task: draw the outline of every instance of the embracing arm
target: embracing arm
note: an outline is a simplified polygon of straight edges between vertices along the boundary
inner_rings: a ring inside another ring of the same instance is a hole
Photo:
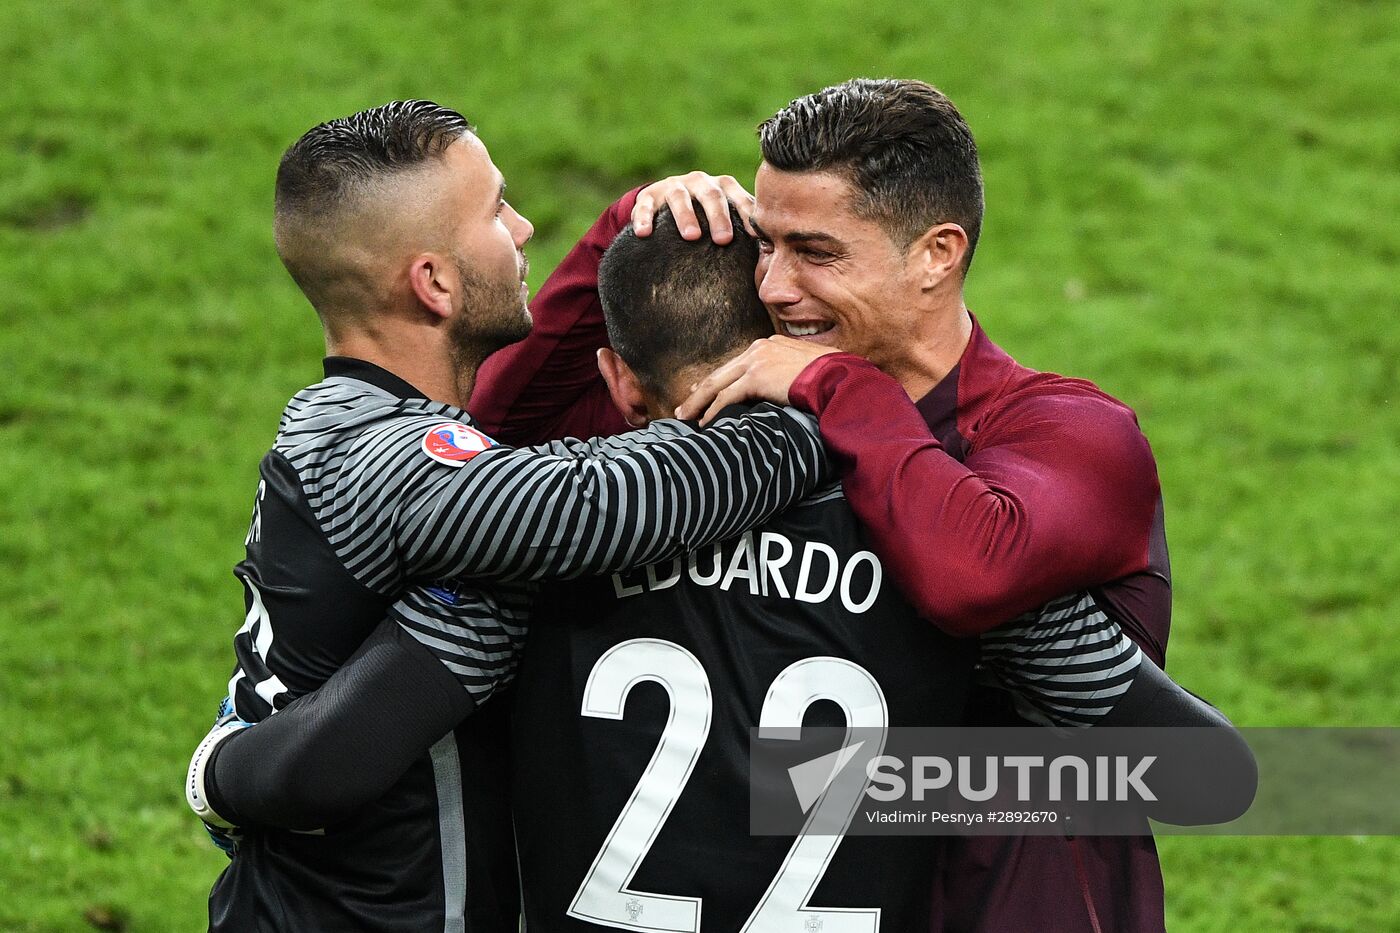
[[[372,523],[343,522],[332,534],[342,555],[364,574],[376,573],[372,545],[390,533],[396,537],[394,554],[408,577],[433,580],[475,578],[495,580],[558,577],[652,562],[734,534],[799,500],[820,480],[822,450],[807,416],[763,406],[702,431],[664,420],[641,432],[604,440],[559,442],[537,450],[493,448],[453,468],[414,451],[422,432],[397,425],[368,446],[370,452],[408,451],[396,475],[393,531]],[[462,609],[468,620],[449,619],[416,587],[396,603],[384,628],[316,694],[300,698],[256,728],[198,752],[190,780],[213,785],[195,791],[208,797],[214,814],[293,828],[322,824],[383,793],[417,756],[472,708],[474,683],[486,694],[513,670],[517,618],[506,618],[499,600],[495,617]],[[383,487],[360,465],[367,459],[362,451],[329,501],[360,501]],[[453,646],[472,635],[480,636],[473,671],[460,671],[464,656]],[[324,776],[348,764],[359,774],[328,795]],[[373,463],[394,465],[393,456],[370,456]],[[442,630],[454,633],[449,645],[440,636]]]
[[[457,467],[445,466],[415,452],[422,433],[396,429],[391,440],[375,440],[364,453],[368,458],[392,440],[410,465],[400,472],[393,511],[392,552],[400,579],[537,580],[601,573],[673,557],[737,533],[799,501],[821,481],[826,463],[815,427],[807,414],[761,405],[697,431],[677,421],[657,421],[645,429],[607,439],[587,441],[566,440],[535,448],[490,448]],[[357,540],[378,541],[386,529],[369,524],[351,529],[338,546],[353,559]]]
[[[344,820],[383,795],[425,752],[476,707],[472,697],[439,660],[392,619],[383,622],[344,665],[315,692],[299,698],[260,724],[233,733],[210,752],[202,770],[203,796],[216,816],[236,826],[253,824],[296,830],[313,830]]]
[[[1144,812],[1153,819],[1182,826],[1227,822],[1241,816],[1252,802],[1257,785],[1257,763],[1243,735],[1222,712],[1180,686],[1149,658],[1101,608],[1092,594],[1084,593],[1057,600],[979,637],[982,675],[1010,693],[1021,716],[1034,723],[1058,727],[1201,729],[1190,738],[1192,754],[1163,754],[1155,764],[1153,787],[1159,797]],[[1162,747],[1172,748],[1169,737]]]
[[[963,463],[943,449],[899,384],[863,359],[836,353],[813,361],[790,387],[791,402],[819,414],[822,435],[842,475],[847,496],[906,595],[933,622],[953,634],[977,634],[1064,593],[1089,588],[1143,569],[1148,561],[1148,541],[1160,490],[1151,452],[1129,409],[1064,381],[1064,392],[1012,395],[982,425]]]
[[[215,727],[213,747],[202,744],[190,771],[193,797],[207,800],[215,818],[205,820],[300,829],[320,827],[348,818],[386,792],[428,748],[513,678],[534,594],[531,588],[501,585],[483,591],[445,581],[408,588],[388,609],[386,618],[320,688],[295,699],[252,729]]]

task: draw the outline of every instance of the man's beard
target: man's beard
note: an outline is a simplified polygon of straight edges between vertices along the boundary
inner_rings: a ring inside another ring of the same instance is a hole
[[[525,305],[521,279],[490,280],[472,271],[462,256],[453,256],[463,288],[463,306],[450,325],[449,338],[453,364],[459,384],[471,384],[476,369],[487,356],[508,345],[524,339],[531,332],[532,322]]]

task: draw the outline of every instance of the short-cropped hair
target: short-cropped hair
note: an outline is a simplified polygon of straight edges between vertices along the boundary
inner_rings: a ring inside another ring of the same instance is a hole
[[[396,101],[317,125],[307,132],[284,153],[277,172],[275,202],[279,215],[285,211],[314,212],[337,205],[356,187],[375,178],[409,169],[442,155],[451,144],[474,129],[467,119],[456,111],[426,100]]]
[[[759,126],[762,158],[775,169],[794,172],[827,171],[845,176],[859,193],[853,208],[857,214],[880,224],[894,241],[905,248],[935,224],[956,223],[965,230],[969,244],[962,268],[968,269],[979,237],[983,213],[983,188],[976,144],[969,127],[951,100],[931,85],[917,80],[856,78],[793,101]]]
[[[605,252],[599,271],[599,292],[611,345],[649,390],[661,394],[677,371],[691,365],[716,363],[755,340],[773,334],[771,322],[757,293],[755,278],[758,244],[746,231],[734,207],[729,208],[735,239],[721,247],[710,238],[708,222],[697,201],[694,207],[703,233],[698,241],[684,241],[669,208],[664,208],[655,216],[652,235],[642,239],[629,224]]]
[[[357,203],[357,198],[377,180],[413,169],[442,156],[451,145],[474,129],[459,112],[422,100],[397,101],[317,125],[303,135],[283,154],[276,177],[274,226],[278,253],[289,273],[324,318],[328,292],[338,284],[336,273],[327,269],[324,256],[325,242],[341,234],[341,210]]]

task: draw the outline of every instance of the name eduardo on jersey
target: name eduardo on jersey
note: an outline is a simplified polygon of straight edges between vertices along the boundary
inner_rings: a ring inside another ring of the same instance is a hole
[[[516,838],[519,847],[527,928],[542,933],[636,929],[751,931],[833,928],[855,910],[871,930],[926,929],[938,842],[930,838],[803,838],[751,836],[748,809],[750,731],[779,714],[802,726],[951,724],[960,722],[972,672],[976,643],[948,637],[917,616],[887,579],[838,488],[830,488],[753,529],[675,558],[545,589],[537,606],[514,697],[512,754]]]
[[[880,595],[884,574],[880,560],[872,551],[863,549],[844,555],[827,543],[816,540],[796,540],[778,531],[749,531],[736,538],[697,550],[684,557],[611,575],[615,597],[622,599],[665,590],[677,585],[683,578],[699,587],[716,587],[722,591],[818,604],[836,600],[848,613],[863,614],[873,606]]]

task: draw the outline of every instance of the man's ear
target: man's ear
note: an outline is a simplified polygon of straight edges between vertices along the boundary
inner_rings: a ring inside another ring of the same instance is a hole
[[[433,253],[423,253],[413,259],[409,267],[409,279],[410,285],[421,306],[430,313],[444,319],[451,317],[453,312],[453,297],[462,286],[455,265],[439,254]]]
[[[648,408],[640,381],[625,361],[612,349],[604,347],[597,351],[598,366],[614,404],[631,427],[645,427],[649,422]]]
[[[907,255],[908,261],[915,264],[924,290],[929,290],[936,287],[953,275],[961,277],[963,260],[967,252],[969,242],[966,232],[960,225],[953,223],[944,223],[933,226],[910,245]]]

